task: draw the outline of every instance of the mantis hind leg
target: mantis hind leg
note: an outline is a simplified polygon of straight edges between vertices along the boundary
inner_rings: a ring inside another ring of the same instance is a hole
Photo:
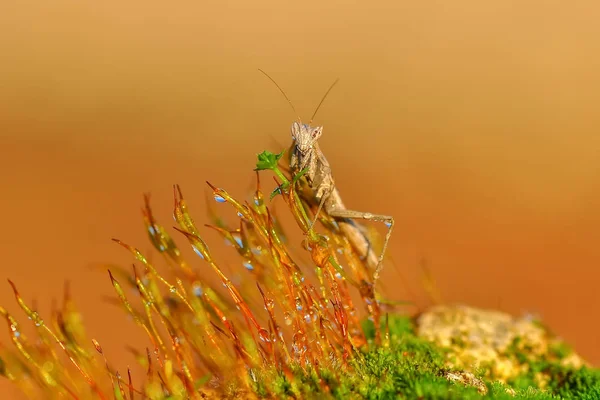
[[[394,226],[394,221],[393,217],[384,215],[372,214],[372,213],[356,211],[344,209],[332,209],[326,211],[330,216],[335,218],[358,219],[362,219],[372,221],[377,221],[384,222],[388,228],[388,230],[385,236],[383,247],[373,274],[373,284],[377,281],[383,267],[383,261]],[[369,250],[370,248],[370,242],[369,244]]]

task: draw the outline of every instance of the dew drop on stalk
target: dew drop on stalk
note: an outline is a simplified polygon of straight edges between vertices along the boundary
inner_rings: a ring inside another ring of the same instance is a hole
[[[387,221],[383,224],[387,225],[385,226],[389,228],[391,227],[391,222]]]
[[[257,247],[251,249],[252,252],[257,255],[260,255],[262,251],[262,247],[261,246],[257,246]]]
[[[248,270],[250,271],[254,270],[254,266],[252,264],[250,260],[246,260],[248,261],[243,262],[243,266]]]
[[[284,314],[284,320],[286,325],[290,326],[292,324],[291,313],[288,311],[287,310]]]
[[[233,237],[236,242],[240,248],[243,248],[243,243],[241,237],[238,235],[233,235]]]
[[[214,197],[215,201],[219,202],[217,203],[222,203],[226,202],[225,198],[224,198],[221,196],[217,194],[215,194]]]
[[[205,258],[201,251],[195,246],[193,244],[192,247],[194,251],[197,255],[203,259]]]
[[[242,213],[238,211],[237,214],[238,217],[243,218],[244,218],[243,214]]]
[[[203,291],[201,287],[198,283],[194,283],[193,286],[193,292],[196,297],[201,297],[203,293]]]
[[[169,290],[171,293],[175,293],[177,292],[177,288],[175,286],[171,286],[169,289]]]
[[[298,297],[296,297],[295,302],[296,309],[297,311],[301,311],[303,309],[301,299]]]
[[[274,308],[274,304],[275,304],[274,300],[270,298],[267,298],[265,301],[265,309],[270,310],[272,310]]]
[[[261,328],[258,333],[260,339],[264,342],[270,343],[271,341],[269,333],[266,329],[262,328]]]
[[[337,279],[341,279],[342,277],[341,273],[340,272],[336,272],[335,276]]]

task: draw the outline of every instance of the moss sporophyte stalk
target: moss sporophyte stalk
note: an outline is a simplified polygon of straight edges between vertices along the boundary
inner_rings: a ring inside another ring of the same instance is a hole
[[[154,250],[160,254],[160,262],[120,239],[113,240],[134,256],[131,268],[111,267],[107,274],[120,306],[133,319],[128,329],[141,329],[148,338],[145,349],[131,348],[146,375],[134,376],[128,368],[124,372],[110,362],[110,355],[103,351],[101,339],[88,339],[68,287],[60,308],[54,308],[46,321],[21,297],[14,283],[9,281],[19,306],[34,326],[36,338],[26,338],[17,319],[1,307],[13,346],[0,345],[0,373],[31,398],[113,399],[299,398],[380,399],[396,398],[415,399],[529,398],[536,399],[573,398],[600,399],[600,372],[585,366],[565,366],[570,351],[561,345],[552,345],[554,350],[535,354],[519,345],[518,336],[504,349],[506,358],[527,366],[513,375],[501,376],[495,366],[480,364],[476,370],[469,370],[470,364],[456,362],[459,349],[445,346],[438,337],[421,333],[427,330],[414,319],[382,312],[384,301],[374,288],[373,269],[355,251],[333,218],[322,212],[318,216],[318,225],[311,222],[318,205],[305,193],[304,170],[292,177],[278,164],[284,153],[260,152],[256,167],[257,184],[252,201],[237,201],[228,192],[209,183],[216,201],[232,207],[239,218],[233,227],[211,213],[212,224],[204,226],[217,231],[239,254],[242,280],[238,283],[225,273],[209,249],[191,215],[179,185],[174,187],[173,233],[188,241],[199,259],[185,260],[169,231],[153,217],[149,196],[144,196],[143,220]],[[301,247],[310,255],[310,261],[299,261],[298,248],[289,242],[273,212],[271,201],[280,196],[304,237]],[[259,178],[264,170],[271,171],[276,187],[265,199]],[[206,279],[215,273],[223,287],[212,287]],[[355,294],[360,303],[351,300]]]

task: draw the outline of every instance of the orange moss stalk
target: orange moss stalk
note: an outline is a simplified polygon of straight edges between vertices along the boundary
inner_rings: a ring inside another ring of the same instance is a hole
[[[306,265],[294,259],[271,205],[266,203],[257,174],[257,187],[251,202],[235,200],[228,192],[209,183],[216,203],[227,203],[237,214],[240,220],[230,227],[213,213],[214,224],[207,226],[220,234],[240,254],[244,283],[238,285],[226,274],[210,251],[191,215],[179,186],[174,186],[174,208],[175,230],[182,234],[202,261],[208,264],[223,286],[224,290],[207,284],[206,271],[184,259],[175,242],[153,215],[149,195],[145,195],[142,216],[149,238],[167,270],[164,274],[138,249],[117,239],[112,239],[131,253],[135,263],[130,273],[119,267],[108,271],[119,304],[149,338],[145,357],[136,349],[134,353],[147,372],[142,388],[133,387],[130,370],[126,381],[110,366],[98,341],[87,339],[68,294],[61,311],[52,313],[52,331],[34,311],[25,304],[12,283],[18,303],[35,325],[42,344],[36,347],[21,335],[16,320],[1,308],[0,313],[7,321],[14,344],[20,355],[11,354],[22,363],[11,363],[10,377],[30,394],[35,386],[47,397],[69,396],[79,398],[92,390],[98,398],[105,398],[110,391],[115,399],[131,399],[136,395],[153,399],[172,398],[198,398],[212,394],[273,397],[277,391],[276,381],[284,379],[296,388],[299,370],[306,376],[316,376],[326,393],[329,387],[320,375],[322,370],[338,378],[353,367],[358,348],[367,344],[351,296],[353,290],[360,294],[369,317],[374,321],[378,339],[381,314],[367,267],[337,228],[336,222],[323,213],[319,219],[323,234],[310,224],[309,212],[316,207],[305,193],[296,191],[303,174],[288,178],[277,166],[280,155],[264,152],[259,155],[256,171],[269,169],[275,172],[277,187],[270,197],[280,194],[305,237],[302,245],[309,253],[312,264]],[[57,343],[79,375],[73,373],[53,351]],[[100,354],[103,362],[91,356],[94,351]]]

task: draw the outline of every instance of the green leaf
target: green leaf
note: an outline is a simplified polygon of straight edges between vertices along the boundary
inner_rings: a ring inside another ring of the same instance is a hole
[[[294,176],[293,179],[292,184],[294,184],[308,171],[309,167],[306,167],[303,169]]]
[[[276,187],[270,195],[270,200],[271,200],[276,196],[282,194],[288,187],[289,185],[290,184],[285,182],[280,185]]]
[[[278,154],[275,154],[269,151],[264,151],[258,155],[258,161],[256,165],[255,171],[265,170],[268,169],[273,170],[277,168],[278,162],[285,152],[285,148],[283,151]]]
[[[270,200],[271,200],[276,196],[280,194],[282,194],[282,190],[281,186],[277,186],[272,192],[270,195]]]

